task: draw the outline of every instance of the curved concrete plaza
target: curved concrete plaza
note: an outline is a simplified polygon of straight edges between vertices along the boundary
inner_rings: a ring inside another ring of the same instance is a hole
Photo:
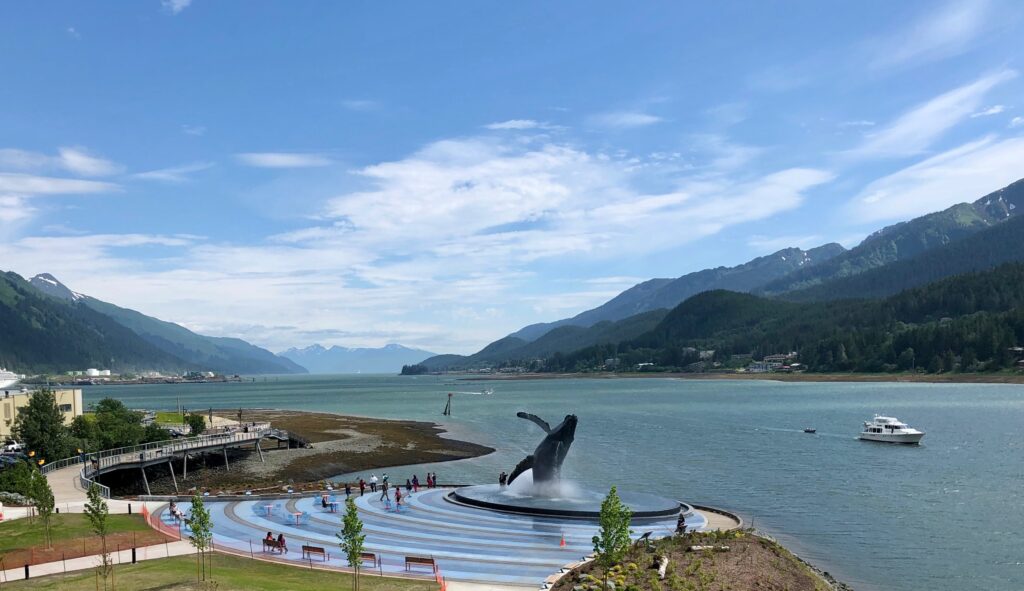
[[[578,561],[592,552],[591,538],[598,531],[595,521],[509,514],[457,504],[445,498],[452,489],[427,489],[404,498],[401,509],[396,512],[393,501],[386,505],[376,493],[355,498],[364,526],[366,551],[376,554],[381,561],[376,571],[386,574],[407,574],[405,557],[433,557],[444,580],[538,587],[564,565]],[[301,551],[303,544],[323,548],[329,555],[327,566],[346,567],[347,563],[338,546],[344,496],[338,493],[339,513],[333,513],[322,507],[320,496],[227,501],[210,498],[206,503],[214,525],[214,542],[218,547],[260,556],[263,552],[262,541],[268,532],[285,535],[289,553],[274,557],[308,564]],[[676,517],[635,521],[633,527],[635,538],[649,531],[656,537],[671,535],[676,528]],[[700,530],[709,527],[708,518],[698,510],[686,515],[687,528]],[[165,506],[157,510],[156,517],[166,526],[178,527]],[[433,576],[432,570],[413,567],[412,573]],[[187,514],[190,508],[184,501],[178,507]]]

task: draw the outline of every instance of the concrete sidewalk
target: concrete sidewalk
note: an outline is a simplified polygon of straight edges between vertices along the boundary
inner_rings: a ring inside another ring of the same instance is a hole
[[[99,555],[90,556],[46,563],[29,566],[29,577],[33,578],[91,569],[100,565],[101,559]],[[178,556],[194,554],[196,550],[186,541],[176,541],[162,544],[136,548],[136,561],[152,560]],[[26,579],[23,566],[0,571],[0,583]],[[115,565],[131,563],[131,549],[111,553],[111,559]]]

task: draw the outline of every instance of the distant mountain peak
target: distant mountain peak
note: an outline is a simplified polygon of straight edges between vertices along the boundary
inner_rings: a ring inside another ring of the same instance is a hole
[[[313,373],[327,374],[332,373],[398,373],[403,365],[413,364],[433,356],[431,352],[408,347],[395,343],[390,343],[378,348],[352,348],[335,345],[326,348],[318,343],[304,348],[293,347],[279,353],[279,355],[301,365]]]
[[[52,275],[48,273],[40,273],[30,279],[29,282],[32,286],[46,294],[60,299],[76,302],[86,297],[82,294],[73,291],[63,284]]]

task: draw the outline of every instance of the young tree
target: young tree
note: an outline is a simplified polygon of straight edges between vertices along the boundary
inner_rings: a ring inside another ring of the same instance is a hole
[[[52,462],[71,456],[72,448],[69,430],[64,424],[64,418],[57,406],[53,390],[41,389],[31,395],[28,405],[18,413],[13,430],[14,434],[28,449],[36,452],[36,457]]]
[[[184,419],[186,424],[190,427],[191,432],[190,435],[195,436],[201,435],[205,429],[206,421],[204,417],[200,414],[191,413],[186,415]]]
[[[614,485],[602,503],[599,518],[600,528],[597,536],[592,537],[595,553],[599,562],[606,571],[623,560],[631,542],[629,527],[632,515],[631,510],[621,502]]]
[[[107,587],[107,579],[112,574],[113,564],[107,548],[107,536],[109,532],[107,517],[109,513],[108,507],[101,495],[99,487],[96,483],[91,483],[87,493],[88,500],[84,509],[94,534],[100,539],[101,555],[101,563],[97,568],[98,573],[103,577],[105,590]]]
[[[31,497],[42,521],[44,526],[44,537],[47,549],[52,547],[51,524],[51,520],[55,510],[55,499],[51,488],[45,476],[41,474],[37,471],[33,470],[31,490]]]
[[[345,553],[349,566],[353,568],[353,591],[359,591],[359,581],[358,577],[361,564],[361,554],[364,550],[365,534],[362,534],[363,524],[359,517],[357,509],[353,498],[349,497],[345,500],[346,510],[343,520],[343,530],[336,536],[341,540],[339,545]]]
[[[191,515],[187,523],[192,533],[190,540],[191,545],[197,549],[197,581],[202,580],[212,579],[212,556],[208,557],[208,553],[212,554],[212,523],[209,511],[205,507],[201,496],[197,494],[192,497]],[[200,580],[200,563],[201,565],[202,578]],[[207,566],[208,559],[210,564],[209,573]]]

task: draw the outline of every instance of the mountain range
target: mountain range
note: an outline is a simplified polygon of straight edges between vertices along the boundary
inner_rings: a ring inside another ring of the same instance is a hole
[[[567,319],[529,325],[469,356],[442,355],[420,361],[430,370],[457,369],[541,359],[556,353],[563,354],[597,345],[629,341],[643,333],[623,328],[638,327],[659,316],[653,312],[661,309],[661,317],[696,294],[717,290],[751,293],[790,301],[811,301],[856,298],[881,298],[957,274],[991,269],[1003,263],[1024,260],[1024,222],[1018,214],[1024,211],[1024,178],[971,203],[964,203],[881,229],[848,250],[837,244],[827,244],[805,251],[793,247],[736,266],[702,270],[673,279],[654,279],[635,285],[604,304]],[[578,327],[594,327],[602,321],[611,321],[618,327],[611,331],[580,331]],[[564,339],[556,332],[574,328],[571,339]],[[550,342],[538,342],[552,335]]]
[[[199,335],[177,324],[161,320],[75,292],[48,273],[39,274],[27,281],[13,273],[4,273],[0,282],[0,335],[0,362],[23,372],[56,372],[93,367],[133,372],[149,370],[179,372],[188,370],[224,373],[270,374],[307,373],[300,365],[240,339]]]
[[[412,364],[434,354],[427,351],[405,347],[397,344],[391,344],[378,348],[350,348],[335,346],[327,348],[316,344],[305,348],[293,348],[280,352],[279,356],[290,360],[315,374],[368,373],[398,373],[403,365]]]

